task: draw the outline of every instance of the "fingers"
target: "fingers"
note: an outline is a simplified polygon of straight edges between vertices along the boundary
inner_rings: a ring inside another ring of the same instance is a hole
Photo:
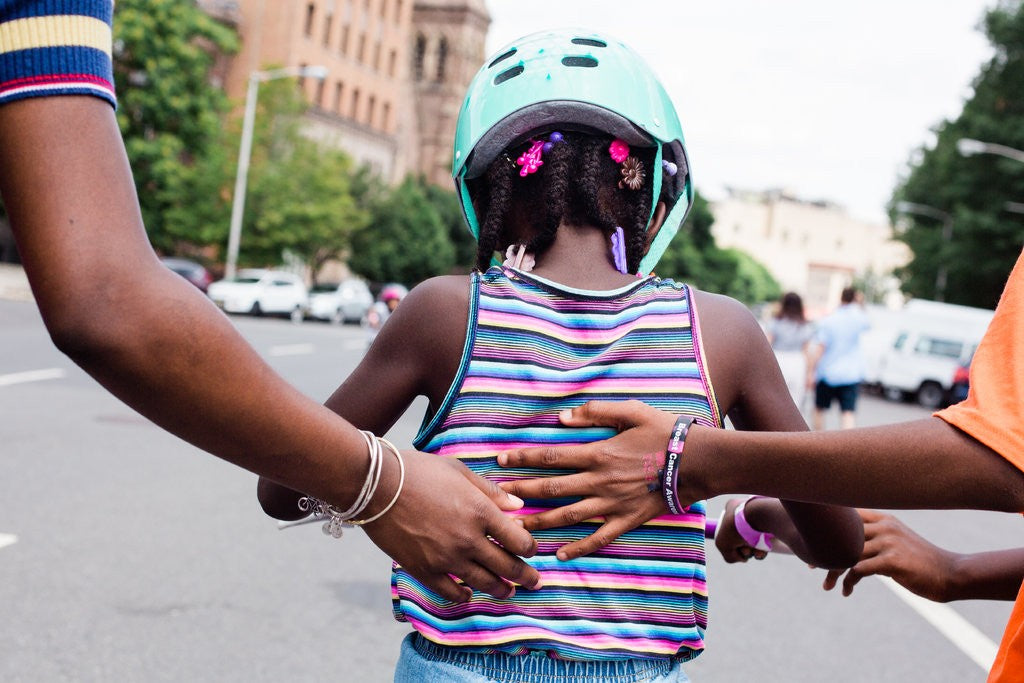
[[[577,474],[542,478],[537,478],[502,482],[499,487],[510,494],[514,494],[520,498],[537,499],[546,499],[568,497],[586,496],[594,493],[593,486],[587,486],[586,477]]]
[[[604,508],[601,499],[586,499],[569,505],[549,510],[520,518],[525,528],[530,531],[564,527],[575,525],[590,519],[601,516],[601,512]]]
[[[635,526],[627,520],[618,518],[609,521],[604,524],[588,537],[563,546],[557,551],[556,555],[559,560],[565,561],[588,555],[606,546]]]
[[[845,570],[829,570],[827,573],[822,586],[824,590],[829,591],[835,588],[839,578],[843,574]]]
[[[627,429],[638,423],[640,415],[647,410],[653,410],[641,402],[632,400],[620,402],[600,401],[590,401],[574,409],[562,411],[558,416],[563,425],[580,427],[587,426],[604,426],[613,427],[620,431]]]
[[[522,508],[524,504],[523,500],[510,492],[506,489],[489,480],[472,473],[468,468],[462,468],[462,472],[467,478],[502,510],[507,511],[514,511]]]
[[[441,574],[427,576],[417,576],[424,585],[447,600],[456,603],[462,603],[468,601],[472,594],[472,589],[468,587],[459,584],[447,575]]]
[[[548,469],[582,469],[599,460],[600,452],[596,446],[582,445],[584,446],[542,447],[520,449],[498,454],[497,459],[498,464],[503,467],[530,467]],[[594,442],[598,444],[603,442]]]

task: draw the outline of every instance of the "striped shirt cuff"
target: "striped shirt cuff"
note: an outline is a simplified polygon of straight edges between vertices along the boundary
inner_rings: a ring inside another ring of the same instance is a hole
[[[31,97],[59,95],[93,95],[106,100],[116,107],[111,58],[113,0],[0,0],[0,103]]]

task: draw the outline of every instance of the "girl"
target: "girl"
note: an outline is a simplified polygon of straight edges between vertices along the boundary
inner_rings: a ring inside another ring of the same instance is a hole
[[[808,361],[809,345],[814,333],[814,326],[806,319],[801,297],[794,292],[787,292],[780,299],[778,312],[767,326],[767,334],[786,383],[795,404],[803,411],[808,386],[813,380],[808,375]]]
[[[431,406],[415,443],[419,449],[458,460],[489,479],[505,482],[543,475],[539,469],[500,468],[496,455],[518,446],[584,443],[610,435],[612,430],[560,428],[558,412],[594,398],[632,398],[719,428],[727,414],[741,428],[805,429],[759,327],[744,307],[733,300],[641,274],[650,270],[677,229],[693,197],[681,128],[670,100],[647,66],[629,48],[603,35],[565,31],[527,36],[502,51],[474,77],[460,115],[456,134],[454,175],[467,222],[478,241],[478,273],[430,279],[413,290],[386,325],[360,365],[326,403],[356,425],[383,434],[419,394],[428,397]],[[396,681],[687,680],[680,665],[702,651],[708,606],[704,567],[704,503],[669,514],[661,485],[666,453],[652,453],[641,471],[622,471],[622,481],[646,480],[652,493],[634,516],[654,519],[622,535],[591,557],[567,559],[559,548],[605,528],[611,536],[630,519],[578,519],[568,526],[536,532],[537,556],[528,559],[543,579],[533,591],[509,585],[504,600],[475,591],[464,603],[446,601],[396,565],[391,579],[395,614],[416,629],[403,644]],[[849,509],[759,499],[745,510],[730,504],[717,541],[730,562],[762,555],[774,533],[804,559],[818,566],[846,567],[858,560],[862,540],[859,518]],[[296,518],[301,494],[263,480],[259,495],[265,510],[279,518]],[[401,492],[392,459],[371,460],[385,465],[380,496],[370,493],[372,517]],[[519,513],[529,515],[572,501],[530,500]],[[507,254],[505,264],[488,268],[496,250]]]

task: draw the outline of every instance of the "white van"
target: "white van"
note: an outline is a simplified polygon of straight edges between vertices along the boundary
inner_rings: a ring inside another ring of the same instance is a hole
[[[995,311],[922,300],[911,300],[903,308],[897,320],[896,332],[890,347],[879,359],[877,380],[885,396],[893,400],[903,400],[909,397],[916,397],[917,402],[928,409],[938,408],[948,402],[953,384],[954,374],[960,365],[968,362],[986,330]]]

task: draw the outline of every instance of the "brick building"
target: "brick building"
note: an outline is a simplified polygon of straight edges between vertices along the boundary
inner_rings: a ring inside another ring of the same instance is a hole
[[[435,184],[450,187],[450,157],[456,117],[464,91],[484,56],[484,43],[490,19],[482,0],[206,0],[200,3],[208,12],[235,25],[243,46],[225,67],[224,85],[230,97],[239,103],[244,99],[249,73],[271,67],[321,65],[328,70],[324,80],[306,79],[299,84],[311,105],[304,132],[318,141],[344,149],[359,162],[367,163],[388,182],[397,182],[409,173],[422,173]]]

